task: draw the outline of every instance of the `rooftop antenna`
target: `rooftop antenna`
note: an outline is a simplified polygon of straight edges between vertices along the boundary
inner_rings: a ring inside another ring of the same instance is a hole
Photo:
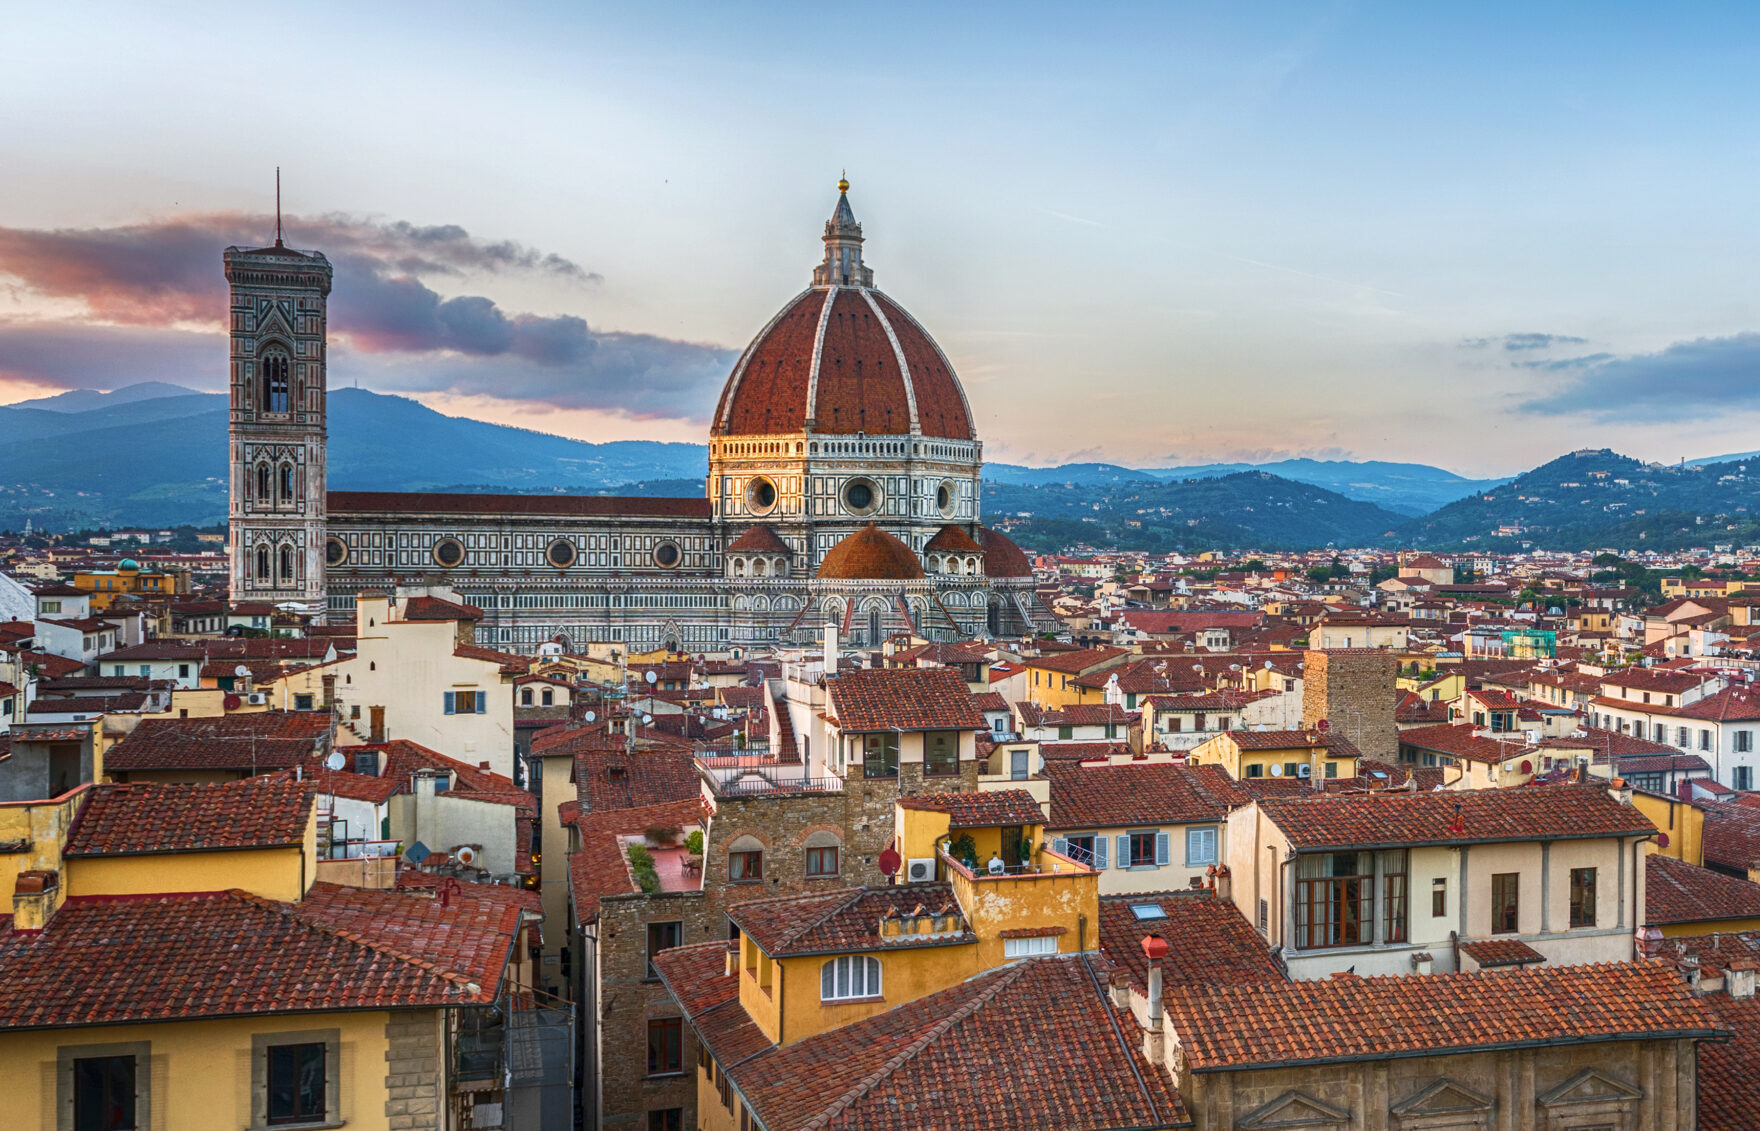
[[[283,244],[280,171],[277,165],[276,170],[276,231],[275,248],[283,248]]]

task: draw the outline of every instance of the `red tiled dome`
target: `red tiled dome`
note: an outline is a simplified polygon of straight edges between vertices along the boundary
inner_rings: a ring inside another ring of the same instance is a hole
[[[827,553],[818,570],[817,577],[821,579],[844,580],[909,580],[925,578],[925,573],[915,553],[902,540],[870,523],[841,540]]]
[[[948,524],[943,526],[925,546],[925,552],[933,551],[957,553],[980,553],[981,548],[967,533],[962,527],[956,524]]]
[[[965,399],[954,372],[937,345],[916,321],[883,294],[858,287],[812,289],[793,299],[746,349],[723,391],[716,413],[714,430],[721,435],[791,434],[807,430],[829,434],[909,434],[965,440],[975,439]]]
[[[726,548],[728,553],[754,553],[792,555],[792,550],[770,527],[760,524],[754,524]]]
[[[976,532],[978,541],[984,549],[984,569],[986,576],[995,578],[1032,577],[1033,572],[1030,560],[1021,548],[1005,535],[986,527],[978,526]]]
[[[825,227],[826,261],[814,274],[814,286],[792,299],[746,348],[722,391],[711,431],[730,436],[792,434],[808,431],[824,434],[917,435],[943,439],[976,440],[969,407],[953,369],[928,332],[897,304],[872,287],[872,271],[861,263],[861,229],[849,207],[846,183],[841,183],[837,210]]]

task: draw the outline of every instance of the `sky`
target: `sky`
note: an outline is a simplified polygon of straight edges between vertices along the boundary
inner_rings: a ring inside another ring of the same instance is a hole
[[[336,263],[330,382],[410,395],[439,410],[587,439],[703,440],[717,393],[740,349],[809,278],[844,169],[876,282],[933,332],[965,383],[989,460],[1037,464],[1096,459],[1142,467],[1294,457],[1423,461],[1469,476],[1510,475],[1582,446],[1666,462],[1760,449],[1759,4],[1304,3],[758,5],[41,4],[12,7],[0,49],[0,403],[153,379],[211,391],[225,388],[223,247],[272,239],[275,167],[281,167],[288,244],[322,250]]]

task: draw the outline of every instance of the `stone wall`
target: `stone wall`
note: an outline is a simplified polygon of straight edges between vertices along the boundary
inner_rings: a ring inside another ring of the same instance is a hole
[[[403,1011],[392,1013],[385,1028],[388,1042],[385,1113],[390,1131],[437,1131],[444,1126],[445,1097],[443,1091],[440,1032],[441,1014],[437,1012]]]
[[[1363,756],[1390,763],[1397,762],[1398,740],[1394,717],[1397,702],[1396,677],[1397,662],[1394,653],[1378,650],[1356,649],[1352,650],[1310,650],[1304,653],[1303,726],[1312,728],[1321,718],[1329,721],[1332,733],[1356,743]]]

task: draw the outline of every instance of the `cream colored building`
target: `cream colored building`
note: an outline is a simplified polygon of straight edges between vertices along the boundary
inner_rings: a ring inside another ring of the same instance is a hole
[[[1643,845],[1656,831],[1645,815],[1597,784],[1498,791],[1337,794],[1258,800],[1230,814],[1225,840],[1233,901],[1283,955],[1293,978],[1320,978],[1353,968],[1359,975],[1402,974],[1543,961],[1559,964],[1628,961],[1634,957],[1633,930],[1644,921]],[[1473,958],[1475,943],[1490,943],[1491,960]]]

